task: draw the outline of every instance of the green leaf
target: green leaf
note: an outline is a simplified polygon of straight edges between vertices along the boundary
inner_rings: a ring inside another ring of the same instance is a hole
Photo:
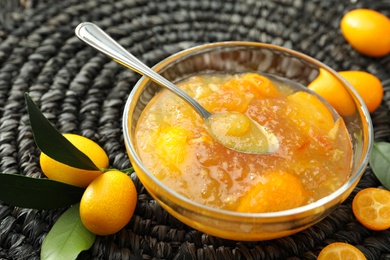
[[[122,172],[128,175],[129,176],[134,172],[134,168],[133,167],[129,167],[131,168],[128,168],[120,170]]]
[[[85,228],[81,221],[79,213],[79,204],[76,204],[63,213],[53,226],[52,228],[45,238],[41,248],[41,260],[47,260],[51,259],[56,260],[61,260],[76,259],[79,253],[90,248],[94,241],[96,236]]]
[[[378,179],[385,188],[390,189],[390,143],[384,142],[376,142],[378,143],[374,143],[372,152],[370,158],[370,165],[374,173]]]
[[[53,209],[72,205],[79,202],[85,189],[56,181],[45,179],[33,178],[15,174],[10,174],[0,173],[0,200],[17,207],[40,209]]]
[[[35,141],[39,149],[48,156],[55,160],[76,168],[88,170],[99,170],[99,168],[92,162],[90,158],[83,153],[71,143],[48,121],[28,94],[29,93],[25,93],[25,98],[31,125]]]

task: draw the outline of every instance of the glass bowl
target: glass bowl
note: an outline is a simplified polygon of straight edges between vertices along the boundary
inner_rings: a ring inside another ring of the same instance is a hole
[[[324,64],[299,52],[273,45],[251,42],[221,42],[203,45],[185,50],[169,57],[156,65],[153,69],[171,81],[176,82],[195,74],[214,72],[237,72],[256,71],[286,78],[306,86],[318,76],[320,67],[329,72],[338,80],[351,96],[355,106],[355,113],[347,117],[343,117],[350,135],[353,151],[351,170],[349,180],[333,193],[308,205],[283,211],[266,213],[242,213],[213,208],[194,202],[166,186],[149,171],[143,164],[135,147],[135,129],[140,115],[147,104],[162,88],[145,76],[140,79],[129,96],[124,110],[123,121],[123,131],[126,148],[132,164],[138,177],[152,197],[167,211],[182,222],[193,228],[208,234],[228,239],[239,240],[267,240],[290,235],[309,227],[327,216],[341,203],[348,197],[359,181],[367,165],[373,142],[373,130],[369,113],[364,103],[355,90],[333,70]]]

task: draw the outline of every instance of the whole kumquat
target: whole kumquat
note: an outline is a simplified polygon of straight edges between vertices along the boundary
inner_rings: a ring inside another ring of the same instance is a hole
[[[343,36],[351,46],[359,52],[367,56],[378,57],[386,55],[390,52],[390,19],[384,15],[376,11],[368,9],[355,9],[345,14],[342,19],[340,25]]]
[[[365,260],[366,258],[365,256],[359,249],[352,245],[346,243],[340,242],[336,242],[330,244],[322,249],[322,250],[318,256],[317,260],[348,260],[346,259],[355,260]]]
[[[376,188],[367,188],[358,192],[354,198],[352,204],[352,209],[355,216],[360,223],[367,228],[373,230],[385,230],[390,228],[390,191],[384,189]]]
[[[87,229],[93,233],[99,235],[108,235],[116,233],[124,227],[130,220],[133,215],[137,201],[137,191],[131,178],[124,173],[117,170],[111,170],[102,174],[92,181],[85,191],[80,202],[80,217],[82,222]]]
[[[40,159],[40,165],[43,172],[48,178],[54,180],[66,183],[77,186],[84,187],[88,186],[94,179],[102,173],[102,171],[96,170],[85,170],[72,167],[57,161],[49,157],[45,154],[41,152]],[[106,153],[98,144],[91,140],[85,137],[79,135],[73,134],[63,134],[65,138],[73,144],[78,149],[89,157],[97,167],[102,168],[107,168],[109,164],[109,160]]]
[[[342,116],[348,116],[353,114],[356,110],[353,99],[346,89],[345,89],[340,81],[338,81],[336,77],[326,70],[320,68],[319,74],[308,86],[309,89],[315,92],[322,97]]]
[[[367,72],[361,71],[340,71],[339,74],[346,80],[350,83],[363,99],[370,113],[374,112],[379,106],[381,104],[384,92],[382,84],[380,80],[375,76]]]

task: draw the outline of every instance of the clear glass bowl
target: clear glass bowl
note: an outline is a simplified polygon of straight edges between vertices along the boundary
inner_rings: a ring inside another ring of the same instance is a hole
[[[154,69],[169,80],[175,82],[195,74],[211,72],[234,72],[257,71],[289,79],[300,83],[306,86],[317,77],[320,68],[329,71],[344,87],[350,95],[356,107],[355,114],[344,118],[350,135],[353,149],[353,159],[349,180],[335,192],[313,203],[297,208],[278,212],[266,213],[242,213],[212,208],[192,201],[167,187],[144,166],[135,147],[135,131],[137,122],[144,108],[153,97],[162,88],[146,77],[142,77],[136,85],[129,96],[124,110],[123,121],[123,130],[126,148],[132,164],[140,180],[150,194],[168,212],[187,225],[202,232],[224,238],[236,240],[266,240],[290,235],[309,227],[327,216],[341,203],[348,197],[359,181],[367,165],[373,142],[373,131],[369,112],[357,92],[334,71],[319,61],[298,52],[272,45],[250,42],[223,42],[198,46],[178,53],[157,64]]]

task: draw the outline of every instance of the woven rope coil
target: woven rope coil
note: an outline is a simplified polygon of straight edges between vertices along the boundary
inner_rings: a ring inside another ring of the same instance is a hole
[[[65,0],[59,1],[42,0],[32,2],[31,9],[19,10],[0,21],[0,172],[19,173],[27,176],[42,177],[38,161],[39,152],[34,143],[24,103],[23,93],[28,91],[47,117],[62,132],[78,133],[98,142],[108,153],[111,167],[124,169],[130,166],[123,142],[121,127],[121,118],[126,98],[140,76],[122,67],[79,41],[74,35],[74,29],[81,21],[90,21],[98,24],[144,62],[151,66],[173,53],[202,43],[233,40],[267,42],[294,49],[314,57],[337,70],[364,70],[379,76],[385,88],[384,102],[372,116],[376,140],[390,141],[390,56],[374,59],[363,56],[354,51],[343,39],[339,30],[339,23],[343,14],[349,10],[360,7],[369,7],[390,16],[390,4],[387,0],[367,1],[313,1],[293,0],[259,1],[173,0],[169,1],[147,0]],[[79,259],[303,259],[315,259],[321,249],[330,242],[343,241],[356,245],[370,259],[390,259],[390,231],[375,232],[365,229],[354,219],[351,209],[352,196],[362,188],[379,186],[379,182],[368,168],[358,186],[350,197],[328,217],[314,226],[295,235],[270,241],[244,242],[227,240],[207,235],[186,226],[167,213],[149,196],[136,176],[132,175],[139,194],[135,215],[127,226],[115,235],[97,238],[91,249],[81,254]],[[15,208],[0,202],[0,259],[39,259],[40,247],[45,236],[64,209],[45,211]]]

